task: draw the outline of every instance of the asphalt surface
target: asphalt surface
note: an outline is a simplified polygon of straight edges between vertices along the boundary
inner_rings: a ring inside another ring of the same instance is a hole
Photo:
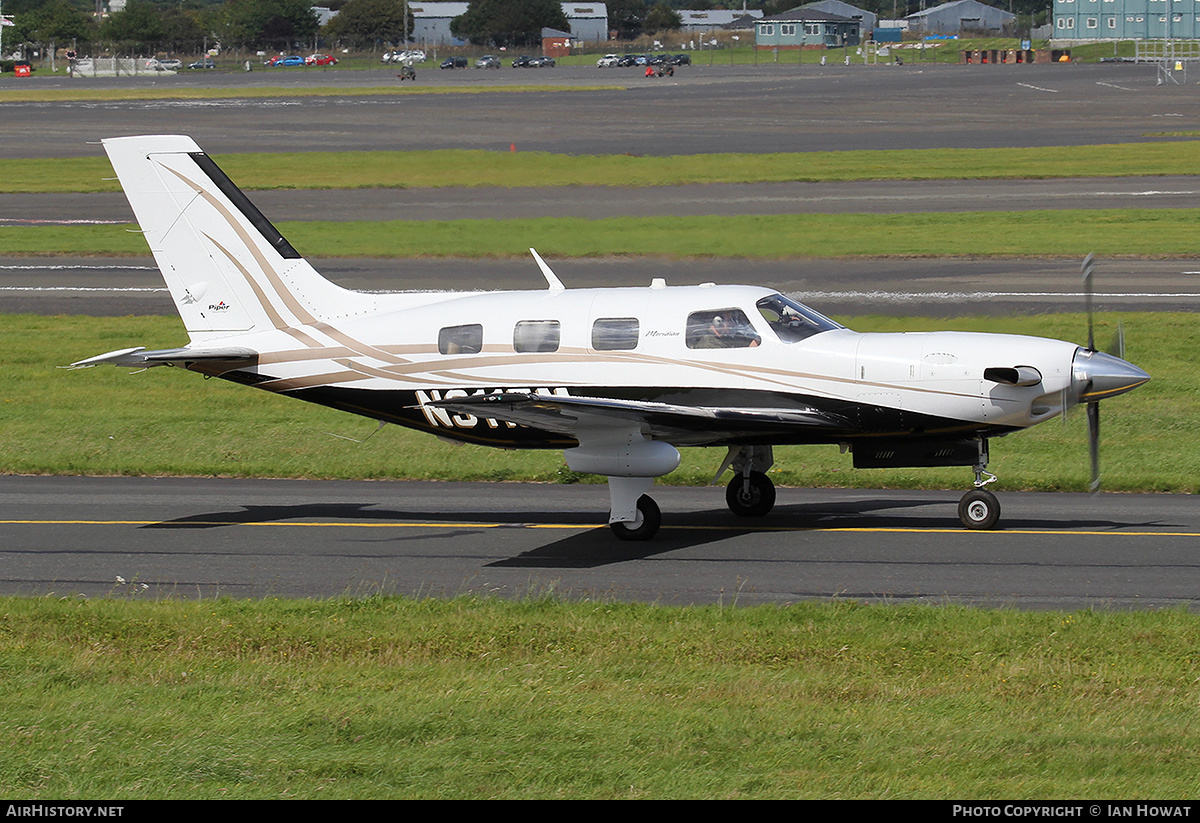
[[[1000,531],[984,534],[962,531],[954,512],[959,493],[781,490],[776,512],[760,523],[733,522],[719,489],[658,488],[665,524],[657,541],[635,546],[613,540],[605,526],[607,494],[603,487],[390,483],[0,477],[0,590],[7,593],[163,596],[325,596],[386,591],[415,594],[563,592],[584,596],[664,602],[774,602],[839,596],[885,602],[917,600],[1038,608],[1193,606],[1197,508],[1187,496],[999,494],[1006,513]],[[1123,64],[1054,66],[792,66],[766,63],[749,67],[696,65],[667,80],[593,69],[419,73],[418,83],[468,88],[552,82],[564,91],[288,99],[39,104],[6,101],[0,123],[0,158],[95,156],[100,137],[139,133],[188,132],[209,152],[470,148],[656,154],[894,148],[1084,145],[1162,140],[1200,129],[1198,86],[1158,86],[1155,67]],[[721,214],[1109,207],[1194,207],[1199,178],[820,186],[677,187],[646,191],[543,189],[462,192],[256,193],[254,198],[272,219],[375,219],[497,215],[691,213]],[[1049,257],[1037,260],[550,261],[568,285],[750,281],[795,293],[827,312],[961,313],[1078,310],[1078,261]],[[5,311],[100,314],[172,313],[151,260],[0,259],[0,306]],[[386,261],[314,260],[332,279],[355,288],[540,288],[544,284],[531,261]],[[1101,260],[1099,309],[1195,309],[1200,265],[1188,260]],[[394,72],[299,71],[107,81],[36,77],[37,87],[303,85],[395,87]],[[120,197],[43,197],[0,200],[0,225],[130,219]],[[21,80],[0,77],[0,97]]]
[[[569,67],[541,70],[420,71],[417,84],[459,91],[498,89],[489,94],[341,95],[294,98],[35,103],[6,101],[0,158],[88,156],[99,150],[88,142],[119,135],[172,132],[191,134],[209,153],[454,148],[594,154],[625,153],[656,155],[739,151],[760,153],[826,150],[1069,146],[1179,139],[1167,134],[1200,128],[1200,85],[1158,85],[1156,66],[1143,64],[848,65],[804,66],[765,62],[756,66],[696,65],[681,68],[672,78],[644,78],[636,70]],[[0,78],[0,100],[6,88],[207,87],[258,86],[391,89],[400,85],[392,69],[374,71],[280,70],[228,74],[187,73],[155,79]],[[506,85],[554,85],[548,91],[504,92]]]
[[[1194,607],[1197,603],[1195,546],[1200,535],[1200,511],[1189,497],[1161,495],[1000,494],[1006,514],[1001,532],[965,532],[957,525],[955,492],[868,491],[781,489],[774,513],[751,524],[725,511],[722,488],[658,488],[653,492],[664,512],[664,528],[653,542],[633,544],[617,540],[605,525],[608,494],[603,486],[381,482],[254,481],[221,479],[0,477],[0,592],[43,596],[232,597],[300,596],[317,598],[392,593],[418,596],[493,595],[517,597],[553,591],[564,597],[684,604],[753,604],[836,598],[877,603],[956,603],[1005,608],[1045,609]]]

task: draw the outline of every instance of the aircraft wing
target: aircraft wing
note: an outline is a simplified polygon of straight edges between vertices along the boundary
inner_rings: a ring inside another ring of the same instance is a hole
[[[851,422],[836,415],[814,409],[743,408],[696,406],[650,401],[557,395],[522,392],[501,392],[438,400],[428,404],[453,412],[538,428],[560,434],[575,436],[582,425],[593,426],[604,421],[640,426],[652,437],[682,444],[698,443],[735,436],[761,436],[776,433],[794,432],[796,428],[807,428],[831,432],[852,428]]]
[[[259,353],[243,347],[187,347],[163,350],[147,350],[143,347],[135,347],[106,353],[72,363],[68,368],[89,368],[100,364],[144,368],[163,365],[187,366],[195,364],[199,372],[220,374],[237,368],[256,365]]]

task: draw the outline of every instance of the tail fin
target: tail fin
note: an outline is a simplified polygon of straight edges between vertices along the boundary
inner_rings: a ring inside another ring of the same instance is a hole
[[[104,147],[194,344],[250,331],[306,325],[369,312],[375,307],[375,298],[338,287],[318,274],[189,136],[140,136],[104,139]]]

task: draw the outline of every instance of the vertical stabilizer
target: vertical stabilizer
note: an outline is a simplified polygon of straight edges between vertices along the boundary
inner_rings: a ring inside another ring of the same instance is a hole
[[[338,287],[318,274],[189,136],[141,136],[107,139],[102,142],[193,343],[245,332],[312,324],[372,311],[374,298]]]

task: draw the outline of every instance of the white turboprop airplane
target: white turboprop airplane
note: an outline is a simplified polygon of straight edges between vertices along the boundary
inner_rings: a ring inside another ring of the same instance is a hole
[[[124,349],[79,361],[72,366],[175,366],[456,440],[505,448],[562,449],[571,470],[608,477],[611,528],[621,539],[650,539],[660,527],[660,511],[647,491],[680,463],[679,446],[728,447],[717,477],[732,468],[726,503],[739,516],[764,516],[774,504],[775,489],[766,475],[776,444],[832,444],[852,452],[854,467],[973,467],[976,480],[958,507],[966,528],[993,528],[999,517],[999,502],[986,488],[989,440],[1053,418],[1075,404],[1088,404],[1094,484],[1098,478],[1098,401],[1135,388],[1150,379],[1144,371],[1091,345],[1087,345],[1025,336],[950,332],[891,334],[854,332],[778,292],[758,287],[713,285],[567,289],[532,249],[549,288],[534,291],[367,294],[343,289],[320,276],[201,149],[187,136],[138,136],[102,141],[189,334],[188,346],[166,350]]]

